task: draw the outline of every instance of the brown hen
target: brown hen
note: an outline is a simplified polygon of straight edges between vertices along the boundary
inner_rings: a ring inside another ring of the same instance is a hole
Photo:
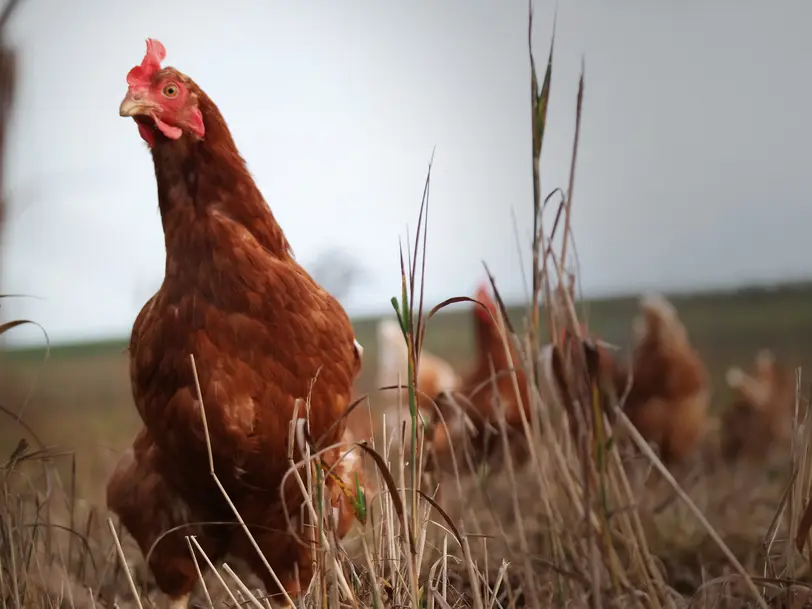
[[[153,157],[166,251],[164,283],[137,316],[130,339],[130,371],[134,400],[144,424],[131,450],[122,459],[108,486],[108,504],[146,553],[167,528],[197,521],[235,521],[234,514],[216,487],[209,472],[207,446],[190,355],[195,357],[216,473],[287,592],[295,596],[307,586],[313,574],[309,546],[301,545],[286,529],[280,489],[290,514],[298,514],[303,499],[291,475],[284,489],[279,488],[288,465],[288,434],[296,398],[309,398],[309,435],[322,447],[336,443],[344,433],[343,416],[361,365],[361,352],[346,312],[295,260],[287,240],[249,172],[216,105],[197,84],[174,68],[160,66],[166,52],[159,41],[148,40],[144,60],[127,74],[128,90],[119,114],[133,118]],[[161,537],[150,555],[149,566],[160,589],[169,596],[171,607],[185,607],[197,576],[184,536],[193,533],[215,564],[227,554],[243,559],[262,580],[270,594],[280,590],[239,526],[194,525]],[[324,459],[328,468],[334,466],[339,453],[329,450]]]
[[[433,423],[431,433],[431,445],[434,457],[429,465],[448,470],[452,465],[452,446],[459,466],[461,457],[467,452],[476,462],[493,457],[498,461],[502,452],[497,441],[501,437],[497,408],[503,409],[513,459],[520,464],[528,458],[521,414],[523,410],[529,419],[530,401],[527,378],[524,372],[523,362],[512,341],[512,337],[508,335],[508,356],[497,323],[501,314],[486,285],[481,284],[474,297],[487,308],[475,306],[473,311],[476,351],[476,362],[462,382],[460,391],[440,393],[435,400],[446,425],[439,421]],[[518,390],[518,397],[514,383],[514,372]]]
[[[722,456],[729,462],[742,457],[755,461],[764,461],[774,447],[786,446],[792,436],[795,413],[796,391],[794,374],[778,361],[772,351],[763,348],[756,356],[753,374],[749,374],[737,367],[731,367],[726,374],[726,382],[736,397],[722,415],[720,434]],[[798,412],[798,419],[802,419],[802,413]]]
[[[698,354],[691,345],[684,327],[671,303],[661,296],[653,295],[641,298],[641,312],[634,324],[635,338],[632,355],[632,383],[623,406],[628,417],[646,441],[659,445],[661,460],[668,465],[683,460],[696,449],[706,429],[709,400],[708,373]],[[627,375],[619,371],[616,376],[616,393],[622,396],[627,383]]]

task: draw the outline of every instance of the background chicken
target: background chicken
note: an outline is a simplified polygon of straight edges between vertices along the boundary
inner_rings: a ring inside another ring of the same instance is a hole
[[[377,325],[378,357],[376,379],[376,388],[408,385],[408,351],[403,333],[397,321],[386,318],[380,320]],[[421,349],[417,375],[417,407],[426,422],[434,416],[434,408],[429,402],[435,396],[443,392],[454,392],[460,387],[461,379],[452,366],[446,361],[425,349]],[[409,419],[408,398],[408,388],[379,391],[377,401],[383,405],[390,431],[400,429],[402,422]]]
[[[329,462],[334,463],[334,473],[338,479],[333,479],[334,484],[330,485],[330,500],[334,522],[334,530],[339,538],[343,538],[350,530],[356,519],[365,520],[367,507],[372,499],[364,470],[360,449],[352,444],[357,440],[355,436],[348,428],[344,434],[341,445],[331,449],[332,453],[329,457]]]
[[[497,324],[501,314],[486,284],[481,284],[473,297],[487,307],[474,306],[473,315],[476,351],[475,363],[464,379],[458,392],[439,394],[435,400],[447,426],[436,420],[432,425],[431,444],[436,465],[443,469],[450,468],[452,445],[459,466],[461,457],[467,450],[476,460],[492,456],[499,458],[502,451],[494,452],[500,434],[496,408],[503,408],[506,426],[514,441],[510,445],[515,460],[522,462],[527,458],[521,412],[529,413],[530,404],[527,378],[523,369],[523,361],[512,343],[512,337],[508,336],[509,356],[506,351]],[[514,384],[514,370],[518,389],[518,398]]]
[[[675,463],[685,458],[697,447],[706,428],[709,399],[708,374],[698,354],[690,344],[687,333],[672,304],[660,295],[649,295],[640,300],[640,314],[634,321],[634,337],[631,361],[633,379],[623,406],[627,415],[646,441],[658,444],[663,463]],[[626,389],[627,378],[622,361],[616,358],[618,368],[615,377],[615,390],[620,397]]]
[[[286,529],[279,487],[288,466],[288,432],[296,398],[309,398],[309,436],[322,448],[343,438],[345,412],[362,359],[349,319],[338,302],[317,284],[294,259],[288,241],[250,175],[219,110],[197,84],[174,68],[160,68],[166,51],[159,41],[148,40],[145,59],[127,74],[128,90],[119,114],[133,118],[153,157],[166,249],[166,271],[161,289],[144,305],[133,326],[129,350],[133,395],[144,426],[108,484],[108,504],[147,555],[153,541],[168,528],[196,521],[233,521],[235,516],[210,477],[206,439],[190,353],[195,357],[215,472],[285,589],[296,596],[313,576],[310,548],[299,544]],[[148,563],[160,589],[169,596],[172,607],[184,607],[197,577],[184,536],[192,532],[215,564],[227,553],[241,559],[263,580],[269,594],[279,589],[240,527],[198,525],[168,534],[153,548]],[[291,476],[284,492],[288,512],[295,515],[303,499]],[[326,467],[333,468],[336,451],[325,454]],[[331,475],[326,482],[331,488],[337,480]]]
[[[765,459],[772,448],[783,445],[791,439],[796,399],[794,374],[779,363],[772,351],[763,348],[756,356],[752,375],[737,367],[728,368],[726,382],[736,397],[722,415],[720,428],[722,456],[729,461],[742,457],[757,461]]]

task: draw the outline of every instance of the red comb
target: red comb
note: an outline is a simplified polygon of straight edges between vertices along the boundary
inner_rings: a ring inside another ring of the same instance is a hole
[[[162,43],[154,39],[148,38],[146,41],[147,50],[141,64],[132,68],[127,75],[127,82],[129,86],[137,88],[149,86],[155,73],[161,69],[161,63],[166,55],[166,50]]]

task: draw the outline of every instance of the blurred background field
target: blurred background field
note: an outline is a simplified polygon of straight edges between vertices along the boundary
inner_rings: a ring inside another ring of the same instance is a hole
[[[131,396],[125,340],[61,346],[51,349],[47,359],[42,349],[21,349],[4,352],[0,374],[0,394],[3,406],[15,413],[22,411],[24,420],[46,445],[75,452],[77,459],[77,483],[80,496],[101,501],[103,486],[117,455],[129,445],[140,423]],[[711,373],[711,410],[717,414],[731,399],[723,378],[727,367],[734,365],[749,367],[757,350],[768,347],[791,368],[812,369],[812,283],[795,283],[766,288],[751,288],[725,292],[671,295],[692,340]],[[424,347],[442,356],[461,369],[471,363],[473,351],[470,305],[462,302],[430,319]],[[629,345],[632,320],[637,310],[637,296],[589,300],[579,303],[582,319],[605,340],[625,349]],[[375,329],[378,318],[364,318],[353,321],[359,339],[365,348],[363,373],[357,385],[359,393],[373,392],[378,352]],[[6,415],[0,425],[0,457],[8,457],[26,432]],[[525,309],[513,306],[508,312],[517,330],[524,322]],[[68,460],[62,464],[63,473],[68,473]],[[370,404],[375,407],[374,392]]]

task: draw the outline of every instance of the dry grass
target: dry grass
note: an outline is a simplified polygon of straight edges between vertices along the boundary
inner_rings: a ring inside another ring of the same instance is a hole
[[[552,54],[540,87],[533,76],[533,108],[536,230],[533,277],[533,303],[521,332],[499,315],[505,349],[514,340],[529,378],[534,378],[530,419],[523,421],[532,456],[527,467],[515,467],[506,441],[499,473],[449,476],[436,481],[422,471],[425,453],[422,428],[416,421],[414,377],[425,332],[434,313],[465,298],[450,300],[423,316],[421,266],[430,181],[426,185],[414,246],[402,264],[402,297],[392,300],[410,352],[409,379],[404,379],[403,402],[412,415],[402,430],[412,441],[391,442],[383,421],[376,421],[378,441],[363,446],[372,483],[361,507],[368,517],[343,542],[335,539],[326,520],[308,539],[319,549],[317,574],[300,607],[474,607],[715,608],[812,606],[808,561],[795,544],[809,535],[803,516],[812,484],[812,428],[807,419],[796,429],[791,449],[763,465],[720,465],[715,432],[708,435],[701,455],[678,471],[668,472],[616,407],[599,399],[588,364],[589,350],[561,364],[570,391],[555,395],[538,372],[541,337],[563,327],[580,332],[567,263],[571,256],[570,216],[574,186],[574,163],[569,187],[549,233],[544,224],[538,170],[552,66]],[[136,546],[109,513],[76,497],[74,456],[22,442],[0,469],[0,607],[148,607],[156,591]],[[270,606],[239,565],[212,564],[190,536],[189,547],[205,574],[195,600],[201,606]],[[290,468],[304,494],[306,508],[314,520],[321,521],[323,486],[320,476],[303,475]],[[72,473],[67,485],[57,471]],[[581,84],[577,108],[580,123]]]
[[[805,598],[808,588],[808,563],[793,544],[809,485],[810,425],[799,428],[791,455],[779,455],[775,463],[797,473],[790,485],[788,476],[744,465],[731,470],[715,466],[712,440],[692,471],[681,472],[681,481],[690,501],[697,505],[708,522],[701,522],[651,468],[657,457],[623,457],[620,440],[606,451],[606,468],[590,457],[586,475],[592,475],[594,492],[590,498],[582,481],[585,473],[560,405],[549,404],[550,419],[534,442],[534,462],[527,469],[485,478],[468,477],[445,479],[437,499],[449,521],[423,496],[410,491],[409,455],[390,454],[385,445],[378,447],[388,469],[379,469],[373,486],[380,489],[367,504],[368,520],[339,545],[326,534],[321,540],[323,568],[303,604],[335,606],[472,606],[735,607],[756,606],[751,584],[771,607],[802,607],[787,600]],[[0,540],[0,595],[4,607],[101,606],[135,606],[136,594],[146,607],[154,589],[136,546],[125,532],[111,533],[105,511],[73,497],[55,473],[57,460],[71,458],[22,447],[3,467]],[[243,602],[255,582],[239,585],[239,565],[222,566],[204,579],[214,607]],[[723,548],[735,554],[751,579],[739,576]],[[121,540],[127,568],[119,561],[115,538]],[[315,498],[318,484],[302,480]],[[201,606],[209,606],[200,592]]]

